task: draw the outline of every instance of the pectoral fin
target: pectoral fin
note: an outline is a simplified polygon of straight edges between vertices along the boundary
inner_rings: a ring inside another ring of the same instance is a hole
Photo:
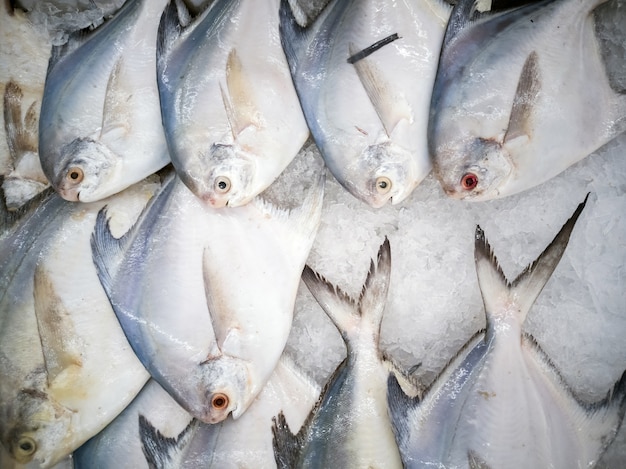
[[[108,81],[103,111],[103,120],[101,130],[101,137],[106,136],[110,139],[115,139],[127,134],[130,130],[132,118],[131,114],[132,104],[129,102],[132,96],[132,92],[123,86],[121,75],[123,57],[120,57],[116,63],[110,76]]]
[[[362,84],[383,126],[387,135],[390,136],[397,125],[401,120],[411,121],[412,117],[411,108],[405,99],[400,95],[395,94],[387,82],[383,79],[383,75],[376,67],[372,61],[365,58],[363,58],[354,62],[353,65]],[[349,53],[352,58],[360,52],[360,51],[352,42],[349,46]]]
[[[11,81],[6,85],[3,102],[4,104],[4,113],[5,129],[7,136],[7,143],[13,166],[17,166],[18,161],[21,155],[27,152],[37,152],[38,145],[37,140],[38,133],[34,102],[30,106],[23,122],[21,115],[23,94],[21,89],[15,82]]]
[[[538,55],[534,50],[527,58],[520,75],[512,107],[507,131],[504,137],[504,143],[510,142],[519,138],[530,138],[532,131],[532,121],[533,111],[539,94],[541,90],[540,70],[538,64]]]
[[[84,345],[75,332],[74,325],[69,317],[69,313],[55,290],[52,282],[44,268],[39,265],[35,268],[34,279],[34,299],[35,311],[49,385],[61,374],[68,369],[82,367],[81,349]]]
[[[250,126],[260,128],[261,124],[259,118],[260,114],[256,106],[253,94],[250,91],[255,88],[248,75],[246,74],[236,50],[233,48],[229,53],[226,65],[226,91],[220,86],[222,97],[233,136],[236,139],[238,135]]]

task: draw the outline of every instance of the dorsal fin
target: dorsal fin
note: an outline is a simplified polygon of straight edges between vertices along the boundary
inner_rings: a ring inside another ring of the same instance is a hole
[[[520,325],[524,321],[528,312],[558,264],[564,252],[575,224],[587,201],[588,194],[585,199],[577,208],[572,216],[564,225],[551,243],[534,262],[529,265],[513,282],[508,282],[499,265],[482,229],[477,226],[475,244],[475,256],[476,270],[487,317],[488,325],[493,314],[497,314],[503,301],[516,303]]]
[[[198,426],[198,421],[194,418],[179,435],[174,438],[165,436],[148,421],[143,415],[139,414],[139,431],[143,453],[150,469],[167,469],[176,467],[180,467],[180,463],[185,449],[193,437],[195,431]]]
[[[179,37],[185,28],[191,21],[191,15],[184,3],[180,0],[171,0],[167,5],[164,10],[161,17],[157,34],[157,41],[156,52],[158,68],[161,72],[164,68],[164,61],[168,52]]]
[[[451,43],[457,35],[481,15],[476,7],[481,0],[458,0],[456,4],[453,8],[447,25],[444,37],[442,49]]]
[[[364,58],[352,63],[362,84],[385,130],[387,136],[391,136],[393,131],[400,121],[405,120],[409,122],[412,120],[412,115],[411,108],[402,94],[395,93],[390,85],[384,80],[383,75],[371,60]],[[349,45],[349,53],[352,58],[359,53],[358,47],[351,43]]]
[[[504,139],[505,143],[519,137],[530,137],[532,132],[531,125],[532,112],[536,103],[537,98],[541,89],[541,83],[537,52],[534,51],[530,53],[525,62],[521,72],[513,102],[507,130]]]
[[[62,299],[57,294],[48,273],[39,263],[34,270],[34,306],[47,376],[48,384],[51,385],[62,372],[73,367],[82,367],[82,350],[84,346],[83,342],[75,332],[73,323],[69,320],[70,314],[66,309]]]

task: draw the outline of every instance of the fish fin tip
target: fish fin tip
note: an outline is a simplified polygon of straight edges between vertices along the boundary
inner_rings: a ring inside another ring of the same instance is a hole
[[[394,373],[389,373],[387,380],[387,403],[392,423],[392,427],[396,440],[401,451],[406,448],[410,435],[410,431],[408,419],[410,413],[420,401],[418,397],[410,397],[404,391],[398,379]]]
[[[292,433],[282,410],[278,414],[278,415],[272,418],[272,445],[275,459],[278,469],[288,469],[296,467],[297,458],[300,446],[298,437]]]
[[[467,456],[468,458],[468,464],[470,469],[491,469],[484,459],[479,456],[476,452],[469,448]]]
[[[349,335],[348,331],[352,330],[355,319],[359,316],[357,303],[353,298],[337,286],[332,284],[323,276],[306,265],[303,270],[302,279],[306,286],[318,303],[340,332],[345,341]]]
[[[380,246],[377,255],[377,263],[370,259],[370,267],[358,301],[359,310],[362,318],[366,318],[370,322],[380,328],[387,298],[391,274],[391,252],[390,243],[386,235],[383,242]]]
[[[458,36],[460,32],[464,30],[476,20],[480,17],[480,13],[478,9],[479,0],[458,0],[452,9],[445,32],[442,47],[442,53],[451,42]]]
[[[184,29],[191,21],[191,15],[184,3],[180,0],[170,0],[164,9],[160,19],[157,34],[157,40],[156,51],[157,63],[161,64],[163,59],[181,34]]]
[[[524,318],[550,278],[557,266],[564,253],[576,223],[583,210],[587,203],[590,193],[587,193],[584,200],[581,202],[550,243],[538,257],[523,270],[511,284],[511,289],[519,300],[520,304],[520,311]]]
[[[15,81],[11,80],[6,84],[3,100],[4,110],[4,124],[6,135],[6,140],[13,168],[16,167],[21,155],[26,152],[37,152],[38,143],[37,140],[38,136],[37,121],[35,107],[36,101],[32,103],[26,113],[24,120],[21,118],[23,94],[21,87]]]
[[[162,468],[167,467],[179,458],[184,449],[192,439],[194,431],[198,424],[196,419],[192,419],[188,425],[183,429],[181,433],[174,438],[165,436],[157,429],[152,424],[144,415],[139,414],[139,431],[141,442],[142,450],[149,467],[154,468]]]

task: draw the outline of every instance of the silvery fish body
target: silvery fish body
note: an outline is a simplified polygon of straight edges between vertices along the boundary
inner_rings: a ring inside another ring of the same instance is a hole
[[[28,204],[23,218],[15,221],[0,240],[0,442],[18,463],[36,463],[45,468],[52,466],[108,424],[132,399],[148,378],[148,374],[135,356],[117,320],[91,261],[90,238],[98,211],[107,203],[113,216],[116,230],[129,225],[149,199],[153,184],[140,184],[112,198],[91,204],[76,204],[63,200],[50,189]],[[5,223],[13,218],[10,213],[2,218]]]
[[[231,414],[237,419],[252,402],[271,374],[282,352],[290,330],[299,278],[319,224],[323,193],[323,177],[320,173],[301,206],[288,212],[259,199],[238,208],[214,209],[190,192],[177,176],[170,174],[161,191],[155,196],[134,227],[120,239],[115,239],[107,228],[105,212],[101,213],[92,240],[93,254],[100,278],[123,328],[135,352],[155,380],[195,417],[207,423],[217,423]]]
[[[301,104],[311,132],[329,169],[344,188],[357,198],[374,207],[381,207],[388,201],[397,204],[406,198],[431,170],[426,139],[430,97],[437,67],[437,60],[450,10],[448,5],[438,0],[336,0],[329,3],[312,25],[304,29],[297,23],[287,0],[281,0],[281,37]]]
[[[203,424],[195,420],[174,401],[155,381],[151,380],[133,402],[110,426],[74,453],[75,469],[115,469],[121,467],[170,469],[182,467],[190,469],[201,468],[237,469],[243,467],[275,467],[271,429],[272,417],[282,411],[292,426],[300,428],[320,392],[318,385],[302,374],[290,360],[283,356],[269,380],[247,411],[238,420],[228,419],[213,425]]]
[[[377,268],[372,263],[361,297],[357,302],[316,274],[307,266],[303,274],[303,279],[316,299],[338,328],[347,346],[348,356],[338,367],[328,381],[317,403],[299,432],[294,435],[283,415],[279,414],[274,424],[274,446],[278,468],[314,467],[371,468],[401,468],[402,464],[388,413],[386,397],[388,376],[391,371],[402,377],[392,363],[382,357],[378,347],[379,333],[388,290],[391,267],[389,243],[386,239],[379,251]]]
[[[156,76],[156,46],[158,21],[166,1],[129,0],[113,17],[91,33],[75,33],[65,45],[53,48],[45,84],[39,123],[39,148],[41,167],[56,191],[66,200],[86,202],[95,201],[116,193],[148,176],[167,164],[169,157],[161,121]]]
[[[566,247],[575,223],[583,208],[583,202],[544,252],[511,283],[505,278],[481,229],[477,227],[475,247],[476,268],[487,317],[487,329],[471,339],[425,393],[421,401],[407,398],[391,378],[389,384],[389,403],[397,439],[407,469],[428,466],[458,468],[527,468],[531,467],[584,468],[593,466],[613,439],[623,419],[626,400],[626,372],[603,401],[585,404],[576,398],[551,361],[532,337],[522,331],[523,322],[532,305],[555,269]]]
[[[255,2],[251,0],[217,0],[190,24],[182,5],[170,3],[163,16],[159,30],[158,77],[163,122],[173,163],[179,176],[192,192],[215,207],[244,205],[268,187],[295,157],[307,138],[309,133],[293,84],[278,35],[278,0]]]
[[[518,193],[550,179],[626,130],[626,95],[611,88],[594,25],[593,10],[606,0],[544,0],[502,13],[471,19],[475,1],[463,0],[455,7],[447,30],[434,89],[428,136],[435,173],[448,196],[470,200],[487,200]]]

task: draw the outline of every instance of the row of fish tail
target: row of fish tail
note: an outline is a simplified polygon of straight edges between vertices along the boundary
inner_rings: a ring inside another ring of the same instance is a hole
[[[586,204],[589,194],[584,199],[550,244],[539,256],[535,261],[525,268],[522,272],[513,282],[509,282],[500,267],[491,247],[488,242],[482,229],[477,225],[475,244],[475,259],[477,276],[489,324],[491,315],[502,309],[496,306],[496,302],[501,302],[504,294],[508,301],[517,305],[520,325],[522,323],[531,307],[549,279],[559,262],[565,250],[576,222]]]

